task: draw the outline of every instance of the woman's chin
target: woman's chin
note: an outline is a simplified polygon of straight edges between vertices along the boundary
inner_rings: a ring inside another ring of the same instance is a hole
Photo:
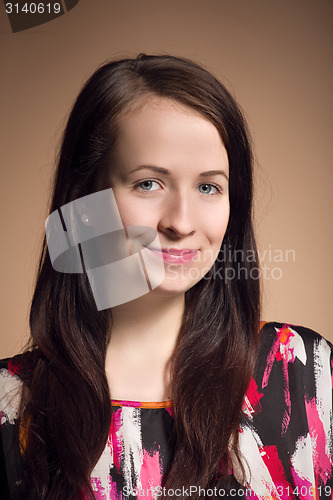
[[[160,285],[150,292],[155,295],[161,295],[170,296],[174,295],[183,294],[193,287],[196,283],[202,279],[202,276],[195,280],[193,279],[180,279],[182,278],[177,279],[166,276]]]

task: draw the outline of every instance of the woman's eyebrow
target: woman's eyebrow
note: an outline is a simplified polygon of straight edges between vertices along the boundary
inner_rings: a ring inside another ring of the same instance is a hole
[[[137,167],[131,171],[130,170],[130,174],[143,169],[149,169],[154,171],[158,173],[166,174],[167,175],[171,173],[166,169],[165,168],[148,165],[142,165],[138,167]]]
[[[167,175],[171,174],[170,173],[166,168],[149,165],[142,165],[138,167],[137,167],[130,172],[130,174],[143,169],[149,169],[155,172]],[[223,175],[228,181],[228,174],[223,170],[211,170],[203,172],[198,175],[202,177],[207,177],[217,175]]]
[[[207,177],[217,175],[223,175],[228,181],[228,174],[223,170],[209,170],[211,171],[206,171],[199,174],[199,175],[203,177]]]

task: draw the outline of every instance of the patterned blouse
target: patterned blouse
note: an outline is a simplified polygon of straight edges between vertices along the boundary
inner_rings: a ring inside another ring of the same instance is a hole
[[[250,500],[283,500],[300,498],[304,500],[333,499],[333,435],[332,412],[332,379],[333,357],[331,344],[312,330],[278,323],[263,323],[261,330],[261,346],[254,375],[244,400],[242,422],[240,426],[240,449],[246,460],[247,483],[243,486],[237,481],[238,471],[234,470],[235,486],[228,494],[222,489],[201,490],[201,497],[228,498],[242,498]],[[163,481],[171,463],[173,450],[169,439],[173,424],[172,401],[153,403],[112,400],[112,421],[108,440],[105,449],[91,475],[91,484],[97,500],[123,500],[139,498],[156,499],[167,493],[183,498],[188,498],[196,492],[196,487],[170,492],[163,487]],[[20,378],[20,366],[7,359],[0,362],[0,399],[1,421],[0,462],[1,499],[13,499],[20,484],[21,459],[19,445],[13,447],[12,438],[18,414],[19,392],[22,382]]]

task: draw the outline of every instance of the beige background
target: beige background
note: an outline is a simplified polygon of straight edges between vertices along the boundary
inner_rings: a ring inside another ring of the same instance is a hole
[[[257,202],[256,215],[259,242],[266,270],[263,318],[307,325],[333,341],[330,319],[332,292],[332,115],[332,24],[333,2],[326,0],[80,0],[79,4],[67,14],[47,24],[12,35],[2,2],[0,8],[1,87],[1,229],[1,322],[0,357],[10,356],[20,350],[27,337],[29,304],[40,241],[42,237],[55,151],[64,123],[64,119],[82,83],[102,61],[111,58],[136,54],[140,52],[167,53],[189,57],[202,63],[218,75],[233,92],[245,111],[254,139],[257,164]]]

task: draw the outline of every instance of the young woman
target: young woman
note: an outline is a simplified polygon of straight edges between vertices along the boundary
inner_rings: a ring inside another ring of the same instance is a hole
[[[31,339],[28,351],[1,363],[2,458],[1,469],[2,498],[50,500],[205,497],[271,499],[331,497],[332,478],[332,405],[331,350],[329,343],[309,329],[274,323],[260,324],[260,300],[256,246],[252,224],[252,155],[245,122],[234,98],[208,71],[190,61],[169,56],[144,56],[105,64],[89,79],[76,100],[65,131],[56,172],[50,213],[65,211],[73,201],[104,192],[113,197],[129,244],[129,227],[151,227],[159,241],[147,249],[164,266],[164,279],[156,286],[130,300],[121,300],[111,307],[97,308],[88,272],[61,272],[53,268],[52,250],[44,243],[30,315]],[[109,283],[110,290],[121,290],[122,276]],[[90,225],[90,212],[79,212],[84,224]],[[82,267],[86,265],[81,247]]]

